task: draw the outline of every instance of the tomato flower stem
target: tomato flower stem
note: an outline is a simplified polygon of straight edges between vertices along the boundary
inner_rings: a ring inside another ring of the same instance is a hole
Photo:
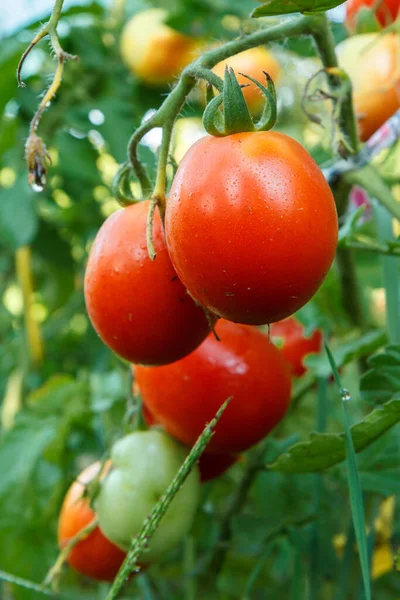
[[[60,17],[64,0],[55,0],[53,10],[49,20],[36,35],[22,56],[17,68],[17,80],[20,87],[26,87],[21,78],[21,71],[25,60],[34,46],[42,39],[48,35],[50,39],[51,48],[57,58],[58,64],[52,82],[42,98],[30,124],[29,135],[25,148],[25,154],[27,162],[29,174],[29,182],[35,190],[42,191],[46,184],[46,166],[45,159],[50,159],[44,144],[40,137],[36,133],[41,118],[43,113],[56,94],[61,84],[65,60],[71,59],[76,61],[78,57],[65,52],[61,46],[57,32],[57,27]]]
[[[145,550],[150,539],[156,530],[162,518],[165,514],[170,504],[203,452],[213,435],[213,431],[218,421],[227,407],[230,400],[230,397],[221,406],[213,420],[207,424],[202,433],[188,455],[175,477],[146,520],[141,530],[134,539],[130,549],[124,562],[113,583],[106,600],[115,600],[118,596],[126,580],[132,572],[138,569],[137,561],[141,555]]]
[[[98,525],[97,516],[86,526],[79,531],[76,535],[71,538],[59,554],[57,560],[47,573],[42,585],[46,587],[51,587],[54,591],[57,587],[63,566],[67,560],[69,555],[75,546],[90,535]]]

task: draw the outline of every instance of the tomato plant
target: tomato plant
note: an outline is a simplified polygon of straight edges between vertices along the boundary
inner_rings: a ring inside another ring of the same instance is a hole
[[[372,33],[354,36],[347,39],[338,47],[338,55],[340,63],[347,72],[352,82],[354,93],[354,106],[358,119],[361,140],[366,141],[400,106],[400,81],[398,67],[400,56],[399,40],[397,34],[378,34]]]
[[[213,71],[223,79],[226,66],[235,70],[239,84],[247,86],[243,88],[243,93],[250,111],[254,113],[260,113],[264,106],[264,99],[258,87],[243,75],[243,73],[261,81],[265,78],[264,72],[267,72],[274,81],[278,79],[280,72],[280,64],[270,51],[262,47],[247,50],[219,63],[214,67]]]
[[[347,0],[346,5],[346,22],[351,29],[354,29],[357,16],[361,8],[366,7],[370,8],[374,11],[379,22],[384,27],[385,27],[393,23],[397,16],[400,8],[399,0],[384,0],[378,3],[373,0]]]
[[[111,452],[112,469],[105,478],[95,502],[95,507],[98,514],[100,526],[109,539],[125,550],[129,549],[132,539],[140,530],[143,523],[159,498],[163,495],[185,458],[187,451],[173,440],[165,433],[155,429],[142,432],[137,431],[122,438],[115,443]],[[156,560],[181,540],[190,529],[199,500],[199,475],[196,467],[191,473],[173,500],[165,516],[153,537],[148,549],[141,559],[145,564]]]
[[[306,335],[304,326],[294,317],[290,317],[286,319],[272,324],[270,328],[270,333],[271,341],[276,344],[289,364],[294,375],[300,376],[307,372],[303,362],[305,357],[311,353],[317,353],[321,352],[322,346],[322,332],[316,328],[310,335]]]
[[[339,0],[242,0],[238,2],[203,0],[86,2],[55,0],[47,21],[38,1],[19,0],[0,13],[0,464],[7,465],[0,473],[0,598],[29,600],[41,594],[84,600],[106,598],[229,599],[278,598],[394,600],[399,593],[397,535],[400,400],[399,235],[400,208],[398,27],[372,34],[389,23],[399,9],[388,0],[378,1],[353,21],[356,0],[333,12],[327,11]],[[111,454],[113,465],[102,483],[83,488],[97,464],[81,475],[64,498],[73,474]],[[303,357],[320,349],[320,324],[329,332],[328,346],[310,360]],[[298,315],[307,322],[307,332],[290,313],[307,303]],[[154,424],[145,429],[142,414]]]
[[[125,26],[122,32],[120,44],[121,55],[125,63],[140,80],[147,84],[154,86],[165,85],[172,82],[184,67],[193,60],[199,45],[198,41],[171,28],[164,23],[167,17],[167,11],[160,8],[154,8],[136,14]]]
[[[195,300],[217,315],[236,322],[252,324],[264,324],[279,320],[293,313],[307,302],[315,293],[325,277],[334,258],[338,229],[336,209],[330,189],[313,159],[296,141],[279,132],[237,134],[222,138],[206,137],[194,144],[183,159],[174,178],[166,213],[166,237],[171,259],[179,276]]]
[[[146,221],[149,203],[145,201],[116,212],[107,219],[98,233],[91,250],[85,274],[85,296],[87,310],[93,325],[103,341],[116,353],[129,361],[147,364],[163,364],[179,359],[193,350],[206,336],[209,330],[208,322],[201,308],[195,305],[177,276],[172,266],[164,240],[160,216],[156,215],[153,226],[153,236],[157,253],[156,260],[152,261],[147,253],[146,238]]]
[[[76,544],[68,555],[68,563],[75,569],[81,573],[95,579],[105,581],[113,581],[127,554],[106,538],[99,527],[96,527],[86,538]],[[83,529],[95,519],[96,515],[90,507],[90,500],[85,494],[85,488],[98,474],[101,466],[101,462],[96,462],[85,469],[71,486],[66,495],[60,513],[58,527],[58,541],[61,549]]]
[[[226,399],[232,397],[230,404],[218,424],[208,449],[216,453],[231,454],[245,450],[263,438],[281,421],[289,405],[291,388],[289,370],[281,354],[268,340],[266,336],[254,328],[219,320],[215,329],[221,341],[217,340],[212,333],[194,352],[183,359],[164,367],[134,367],[134,376],[139,387],[144,404],[169,433],[185,444],[193,445],[206,424]]]

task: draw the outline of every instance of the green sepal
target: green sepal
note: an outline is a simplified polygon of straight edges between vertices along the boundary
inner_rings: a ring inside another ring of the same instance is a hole
[[[263,93],[266,99],[262,115],[260,119],[255,126],[256,131],[265,131],[271,129],[276,124],[277,116],[277,102],[275,86],[271,77],[267,72],[263,71],[267,81],[267,87],[264,86],[253,77],[243,74],[242,75],[253,82]]]
[[[207,105],[204,111],[203,116],[203,125],[206,131],[211,135],[218,137],[222,137],[226,135],[224,127],[224,119],[222,114],[219,109],[223,101],[223,94],[219,94],[219,95],[213,98]]]
[[[254,124],[241,88],[232,68],[225,68],[223,97],[224,103],[224,117],[225,131],[231,134],[254,130]]]
[[[242,74],[248,79],[256,85],[261,90],[264,95],[266,100],[262,115],[256,124],[250,113],[242,91],[243,86],[238,82],[233,69],[227,67],[225,71],[223,91],[209,101],[205,109],[203,116],[203,123],[204,127],[209,134],[218,137],[222,137],[242,132],[255,132],[268,130],[275,124],[277,116],[276,94],[274,85],[270,76],[266,73],[267,86],[263,85],[252,77]],[[223,110],[220,109],[223,103]]]

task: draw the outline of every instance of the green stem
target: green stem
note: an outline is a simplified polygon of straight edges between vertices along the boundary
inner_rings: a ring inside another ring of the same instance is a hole
[[[315,15],[312,24],[312,33],[314,41],[323,64],[326,69],[334,69],[338,67],[338,62],[335,50],[335,41],[326,14]],[[359,142],[355,115],[352,101],[351,86],[349,81],[349,90],[347,96],[340,104],[338,128],[350,142],[351,148],[354,155],[358,150]],[[333,93],[341,84],[340,79],[334,74],[328,75],[328,80]]]
[[[336,256],[339,272],[340,283],[342,292],[342,300],[344,308],[352,323],[357,327],[364,328],[364,317],[357,280],[354,258],[350,249],[339,247]]]
[[[227,399],[218,411],[214,419],[206,426],[176,475],[164,494],[154,507],[151,513],[145,522],[141,530],[133,540],[129,551],[114,581],[107,597],[107,600],[115,600],[118,596],[126,580],[132,572],[138,568],[137,562],[166,512],[173,499],[183,484],[203,452],[213,435],[215,426],[225,410],[230,400],[231,399]]]
[[[232,533],[232,520],[234,516],[240,512],[244,505],[251,487],[256,477],[260,470],[260,465],[265,454],[265,444],[262,444],[259,450],[254,452],[249,461],[239,485],[231,501],[222,517],[217,540],[214,546],[214,550],[209,560],[209,565],[207,569],[207,578],[210,573],[217,575],[220,571],[223,565],[228,548]]]
[[[317,47],[323,61],[327,62],[326,67],[337,65],[334,49],[334,45],[328,22],[319,15],[296,17],[272,27],[265,28],[235,40],[230,41],[219,47],[206,52],[183,70],[176,86],[167,97],[157,111],[133,133],[128,145],[128,154],[130,163],[142,186],[144,196],[149,192],[150,184],[146,170],[139,160],[137,154],[137,147],[143,136],[154,127],[162,127],[168,122],[175,121],[188,95],[196,83],[197,79],[205,79],[218,89],[221,89],[221,79],[214,77],[210,70],[218,63],[245,50],[268,43],[303,35],[312,35],[316,42]],[[355,123],[351,122],[353,111],[350,102],[350,108],[343,108],[343,117],[339,126],[343,123],[346,128],[346,135],[352,137],[352,132],[355,128]],[[321,27],[326,34],[321,34]]]
[[[357,250],[365,251],[385,256],[389,256],[396,257],[400,256],[400,247],[393,247],[393,248],[376,243],[372,240],[368,242],[364,242],[355,240],[349,240],[345,242],[345,247]],[[387,241],[385,238],[383,242]]]
[[[356,272],[353,254],[351,250],[345,247],[338,247],[336,256],[339,273],[340,282],[343,306],[349,318],[354,325],[363,329],[365,324],[364,315],[357,281]],[[338,212],[339,219],[344,214],[347,209],[349,195],[352,185],[342,178],[337,181],[332,187],[333,192]]]
[[[400,304],[398,262],[397,257],[383,256],[381,258],[383,273],[383,279],[386,297],[386,306],[387,326],[389,342],[393,344],[400,344],[400,317],[399,308]],[[381,243],[386,243],[390,240],[394,240],[393,229],[393,224],[391,216],[382,206],[375,205],[375,213],[377,218],[378,232],[378,238]]]
[[[161,215],[164,217],[166,201],[165,194],[166,196],[166,170],[168,161],[170,144],[171,142],[172,132],[175,120],[171,119],[165,123],[163,130],[162,141],[159,154],[157,172],[155,187],[154,186],[153,195],[157,200],[157,202]]]

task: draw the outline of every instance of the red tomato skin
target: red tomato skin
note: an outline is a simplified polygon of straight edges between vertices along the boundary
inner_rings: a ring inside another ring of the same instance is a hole
[[[204,483],[221,476],[226,471],[237,462],[239,456],[204,453],[200,457],[198,463],[200,474],[200,479],[201,483]],[[146,405],[143,405],[142,409],[144,418],[148,426],[157,426],[156,420]]]
[[[153,239],[157,255],[154,261],[149,258],[146,243],[146,224],[149,202],[145,201],[114,212],[104,223],[98,233],[90,253],[85,276],[85,297],[87,310],[91,321],[102,341],[118,355],[132,362],[158,365],[178,360],[196,348],[208,334],[209,328],[203,309],[195,304],[176,275],[167,251],[160,217],[157,210],[154,218]]]
[[[183,158],[174,179],[166,212],[166,240],[172,261],[179,276],[194,299],[217,315],[235,322],[259,325],[277,321],[295,312],[313,296],[323,281],[333,261],[337,243],[338,225],[335,203],[329,187],[316,163],[301,145],[286,135],[274,132],[242,133],[220,138],[208,136],[195,143]]]
[[[215,329],[222,341],[217,341],[212,334],[191,354],[179,361],[162,367],[152,367],[134,366],[134,373],[144,404],[168,433],[188,446],[193,445],[205,426],[215,415],[220,406],[227,398],[233,397],[216,427],[215,432],[207,448],[207,453],[232,454],[244,451],[265,437],[283,417],[290,403],[291,383],[288,365],[277,348],[259,331],[255,328],[219,320]]]
[[[288,317],[287,319],[271,324],[270,331],[270,337],[272,342],[277,344],[281,351],[284,357],[290,365],[293,374],[298,377],[303,375],[307,370],[303,363],[304,358],[311,353],[321,353],[322,345],[323,338],[322,333],[319,329],[314,330],[310,336],[306,338],[304,326],[294,317]]]
[[[221,454],[203,453],[200,458],[198,463],[199,467],[201,483],[205,483],[219,477],[238,461],[239,456]]]
[[[88,537],[76,544],[69,555],[68,562],[75,570],[87,576],[100,581],[113,581],[127,554],[105,537],[98,526]],[[81,473],[76,481],[72,484],[65,497],[60,513],[58,527],[58,541],[61,550],[68,542],[72,538],[94,519],[95,515],[90,506],[88,498],[82,498],[86,485],[96,476],[102,463],[96,461]]]
[[[397,16],[400,8],[400,4],[399,0],[384,0],[380,5],[376,12],[377,19],[382,26],[385,27],[393,23]],[[346,22],[350,29],[354,29],[356,22],[356,17],[361,8],[364,7],[373,8],[376,4],[376,0],[348,0],[346,3]]]

